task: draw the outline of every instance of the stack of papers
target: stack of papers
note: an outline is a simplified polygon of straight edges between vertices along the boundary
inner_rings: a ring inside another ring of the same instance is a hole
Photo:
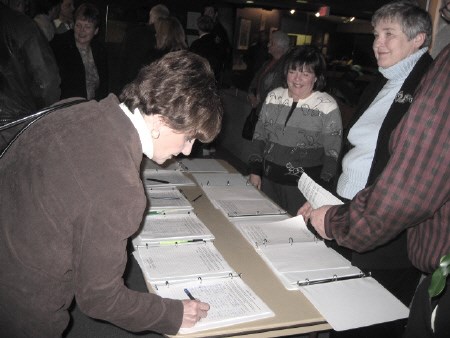
[[[184,186],[192,186],[196,184],[189,178],[179,171],[169,170],[145,169],[142,176],[142,179],[146,188],[159,187]]]
[[[246,178],[239,174],[226,174],[216,173],[214,174],[193,174],[195,179],[215,207],[223,212],[226,216],[231,217],[256,216],[269,215],[277,215],[286,214],[286,211],[281,208],[261,193],[260,191],[250,184]]]
[[[231,275],[236,275],[223,257],[213,244],[213,242],[194,242],[190,243],[183,243],[176,245],[167,245],[140,247],[133,253],[146,277],[146,279],[152,283],[159,282],[170,283],[174,281],[206,279],[213,277],[228,277]]]
[[[172,159],[165,162],[164,164],[160,165],[150,160],[147,160],[144,165],[146,169],[171,170],[175,170],[188,172],[192,173],[197,172],[220,172],[225,173],[229,171],[216,159],[190,158],[183,158],[181,159]]]
[[[189,242],[213,241],[214,236],[201,220],[193,213],[177,213],[175,214],[151,214],[146,216],[142,227],[133,240],[134,247],[167,244],[175,244]]]
[[[188,211],[194,209],[190,203],[182,193],[178,189],[174,188],[163,189],[161,188],[146,188],[146,194],[149,201],[149,207],[148,212],[151,214],[162,214],[170,212],[179,211]]]

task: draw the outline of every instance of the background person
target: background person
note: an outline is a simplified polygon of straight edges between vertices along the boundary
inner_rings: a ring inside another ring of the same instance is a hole
[[[148,13],[148,22],[135,26],[131,26],[126,32],[124,39],[121,57],[123,67],[121,70],[121,88],[125,85],[134,80],[139,71],[144,65],[148,64],[148,58],[155,49],[156,47],[156,34],[155,23],[162,18],[167,18],[170,14],[169,8],[162,4],[158,4],[153,6]]]
[[[157,21],[155,25],[156,35],[156,44],[155,49],[151,50],[146,60],[147,64],[156,60],[160,58],[164,55],[170,52],[188,49],[185,33],[183,28],[177,17],[170,16],[166,18],[161,18]]]
[[[37,14],[34,18],[34,20],[38,26],[49,42],[53,39],[56,33],[56,29],[52,21],[58,18],[60,10],[62,0],[37,0]]]
[[[48,42],[40,31],[35,22],[27,16],[0,3],[0,50],[7,51],[0,59],[0,126],[35,113],[40,109],[54,103],[60,99],[60,77],[54,56]],[[0,152],[17,131],[15,127],[1,132],[0,137]],[[15,1],[14,6],[21,5]],[[17,8],[23,8],[23,6],[18,6]]]
[[[192,42],[189,50],[207,59],[213,70],[217,81],[220,81],[220,77],[223,69],[226,56],[223,49],[217,48],[215,40],[215,35],[213,34],[214,24],[213,20],[208,16],[204,15],[197,18],[197,23],[199,38]]]
[[[202,11],[202,15],[210,17],[213,21],[214,25],[212,33],[215,37],[216,48],[220,50],[220,53],[224,55],[224,65],[225,69],[222,71],[231,71],[232,65],[232,48],[228,34],[226,30],[220,21],[218,17],[218,8],[215,3],[209,3],[204,6]],[[220,78],[223,78],[225,74],[221,74]]]
[[[61,4],[60,12],[59,13],[59,17],[53,21],[55,28],[56,34],[60,34],[72,29],[74,24],[74,20],[73,16],[74,8],[73,0],[63,0]]]
[[[84,3],[78,7],[74,15],[75,19],[74,30],[56,36],[51,45],[53,49],[59,69],[61,78],[61,98],[78,97],[83,97],[89,99],[100,99],[105,97],[108,93],[108,68],[106,48],[96,39],[99,29],[100,12],[95,5],[88,3]]]
[[[292,49],[286,56],[284,70],[284,86],[271,91],[267,96],[261,110],[260,117],[256,126],[252,144],[253,150],[249,160],[250,182],[292,215],[295,215],[299,207],[304,203],[305,199],[297,187],[298,179],[303,170],[316,180],[330,182],[336,173],[338,156],[341,148],[342,132],[341,116],[336,102],[329,94],[319,91],[325,87],[325,73],[326,65],[323,55],[313,46],[303,46]]]
[[[290,41],[288,35],[281,31],[275,31],[270,35],[268,45],[268,52],[271,57],[267,62],[265,62],[255,75],[250,84],[248,91],[248,98],[252,107],[259,113],[265,99],[270,91],[283,85],[284,84],[283,71],[284,64],[282,58],[290,48]]]
[[[0,326],[4,337],[60,337],[69,321],[68,309],[74,297],[80,308],[86,315],[109,322],[133,332],[148,330],[166,334],[176,334],[181,327],[191,327],[199,320],[207,315],[209,305],[200,301],[165,299],[151,293],[140,293],[127,288],[122,278],[127,261],[126,242],[139,228],[146,208],[146,198],[139,170],[143,154],[159,164],[181,153],[188,156],[195,140],[208,142],[220,132],[223,111],[212,71],[204,59],[185,50],[168,54],[160,60],[142,69],[135,81],[126,86],[119,99],[113,93],[100,102],[91,101],[55,111],[34,122],[11,145],[0,159],[0,215],[0,285]],[[91,332],[85,336],[99,336]]]

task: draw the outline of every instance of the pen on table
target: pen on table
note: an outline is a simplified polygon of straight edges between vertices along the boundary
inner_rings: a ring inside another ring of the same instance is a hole
[[[189,299],[194,300],[196,300],[193,296],[188,289],[185,288],[184,291],[189,298]]]
[[[194,202],[198,200],[198,199],[202,197],[202,194],[199,195],[192,200],[192,202]]]
[[[202,239],[193,239],[189,240],[182,240],[164,241],[160,241],[159,244],[162,245],[174,245],[184,243],[189,243],[200,242],[205,241]]]
[[[146,178],[147,181],[150,181],[159,183],[166,184],[170,183],[169,181],[157,179],[150,178]]]

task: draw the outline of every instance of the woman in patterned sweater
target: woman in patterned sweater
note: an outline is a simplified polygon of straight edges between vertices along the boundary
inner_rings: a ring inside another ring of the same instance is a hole
[[[340,112],[336,102],[329,94],[319,91],[325,87],[325,62],[323,56],[316,48],[309,46],[303,46],[292,49],[286,57],[284,69],[285,86],[275,89],[267,95],[260,114],[260,118],[256,126],[252,144],[253,151],[249,159],[250,173],[250,180],[252,184],[262,191],[292,215],[296,215],[299,206],[304,203],[305,199],[297,188],[297,182],[303,171],[323,185],[327,185],[336,174],[338,157],[341,148],[342,136],[342,125]]]

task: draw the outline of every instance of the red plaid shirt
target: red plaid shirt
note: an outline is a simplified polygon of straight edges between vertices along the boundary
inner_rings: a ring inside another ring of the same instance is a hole
[[[341,206],[335,206],[328,211],[325,218],[325,229],[327,236],[333,238],[341,245],[360,252],[369,250],[387,242],[407,228],[408,234],[408,255],[413,264],[422,271],[428,273],[433,271],[438,265],[440,257],[450,252],[450,101],[450,45],[447,46],[437,58],[423,79],[413,102],[408,112],[403,118],[392,135],[390,141],[391,157],[387,166],[374,184],[358,193],[351,202]]]

